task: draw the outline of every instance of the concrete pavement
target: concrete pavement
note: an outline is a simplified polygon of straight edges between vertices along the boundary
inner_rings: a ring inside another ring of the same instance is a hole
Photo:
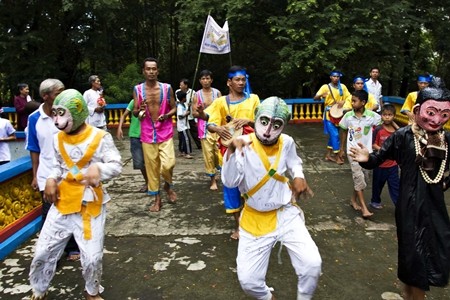
[[[127,140],[116,142],[122,153],[125,166],[121,176],[107,183],[108,189],[113,199],[110,203],[106,228],[103,284],[105,288],[103,296],[107,300],[208,299],[250,299],[241,291],[236,274],[236,256],[237,242],[229,238],[233,223],[230,216],[225,215],[222,205],[221,184],[218,192],[208,190],[208,179],[203,172],[203,163],[200,151],[195,149],[193,160],[178,158],[175,170],[175,189],[178,194],[178,203],[174,205],[167,204],[164,193],[162,211],[150,214],[147,210],[152,198],[138,191],[143,183],[141,174],[133,169]],[[321,253],[323,261],[322,275],[314,299],[400,299],[401,285],[396,276],[397,249],[393,206],[385,188],[383,200],[385,208],[377,211],[371,220],[364,220],[348,205],[353,186],[348,163],[341,166],[323,160],[326,139],[320,123],[289,125],[286,132],[295,137],[299,153],[303,160],[307,179],[315,194],[314,198],[301,203],[309,230]],[[0,298],[11,300],[28,299],[30,288],[27,280],[35,239],[28,242],[0,263]],[[268,285],[274,288],[277,299],[296,299],[296,278],[287,251],[283,247],[280,266],[277,256],[279,244],[273,250],[267,277]],[[60,261],[50,292],[49,299],[82,299],[83,281],[79,262]],[[426,299],[450,299],[450,288],[432,288]],[[369,187],[364,195],[369,202],[371,192]],[[446,205],[450,210],[450,200]]]

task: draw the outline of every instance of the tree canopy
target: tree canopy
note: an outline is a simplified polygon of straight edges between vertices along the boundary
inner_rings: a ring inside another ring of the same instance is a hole
[[[226,93],[225,75],[231,63],[247,67],[253,91],[263,98],[273,95],[287,98],[308,97],[314,94],[320,84],[328,81],[328,73],[335,67],[344,73],[343,82],[349,84],[354,75],[368,76],[371,67],[380,67],[384,95],[404,95],[414,89],[417,75],[427,72],[441,76],[450,83],[450,30],[448,26],[450,7],[445,1],[432,0],[427,2],[412,0],[392,1],[326,0],[243,0],[237,1],[219,0],[99,0],[95,1],[41,0],[0,0],[0,100],[3,107],[10,104],[18,82],[29,83],[34,98],[39,98],[38,89],[41,80],[50,77],[61,79],[66,86],[83,91],[89,87],[87,81],[90,74],[102,76],[107,98],[111,102],[128,102],[132,92],[132,86],[141,80],[140,63],[146,57],[151,56],[159,59],[160,79],[178,88],[179,78],[194,79],[200,45],[208,12],[221,25],[228,19],[231,39],[231,55],[215,55],[201,54],[198,71],[207,68],[214,72],[214,86]],[[195,88],[200,88],[195,77]]]

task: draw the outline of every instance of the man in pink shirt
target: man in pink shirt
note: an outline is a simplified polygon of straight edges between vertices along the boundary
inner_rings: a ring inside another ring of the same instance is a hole
[[[142,67],[142,71],[146,81],[135,86],[133,91],[134,105],[133,114],[140,119],[141,125],[141,139],[145,164],[148,180],[148,195],[155,196],[155,202],[149,209],[150,212],[159,212],[162,205],[160,194],[160,177],[162,176],[165,182],[164,187],[168,197],[168,202],[173,204],[176,202],[177,196],[173,188],[173,171],[175,164],[175,154],[173,140],[173,128],[172,117],[176,112],[176,104],[173,91],[170,85],[166,83],[162,83],[158,81],[158,61],[154,58],[146,58],[143,63]]]

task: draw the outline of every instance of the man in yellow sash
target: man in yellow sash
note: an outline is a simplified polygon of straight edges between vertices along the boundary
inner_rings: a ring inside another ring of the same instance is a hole
[[[119,175],[122,169],[120,153],[115,146],[111,135],[105,131],[94,127],[85,123],[88,113],[86,102],[78,91],[70,89],[62,92],[56,98],[53,104],[52,111],[53,120],[60,132],[55,134],[53,145],[55,152],[55,157],[52,170],[47,178],[44,194],[44,200],[53,203],[50,209],[36,245],[35,255],[30,268],[30,281],[33,291],[32,300],[46,299],[47,291],[55,272],[57,262],[60,257],[69,238],[73,235],[80,249],[82,273],[86,283],[84,295],[87,300],[99,300],[103,299],[99,294],[105,289],[101,286],[104,228],[106,216],[105,204],[111,199],[102,186],[101,181],[110,179]]]
[[[277,97],[270,97],[262,102],[256,109],[255,122],[255,132],[248,135],[239,136],[232,141],[223,159],[222,180],[224,185],[230,187],[238,187],[243,197],[246,201],[241,214],[239,231],[240,235],[237,258],[237,272],[240,284],[245,293],[257,299],[269,300],[274,298],[265,280],[271,251],[274,245],[278,242],[287,247],[296,274],[298,278],[297,291],[297,300],[305,300],[312,299],[321,271],[321,256],[305,225],[303,212],[296,204],[296,200],[302,194],[312,193],[305,180],[302,167],[302,160],[297,154],[294,140],[289,136],[281,132],[290,119],[290,110],[283,100]],[[289,174],[294,180],[289,185],[289,179],[285,177],[285,173]]]

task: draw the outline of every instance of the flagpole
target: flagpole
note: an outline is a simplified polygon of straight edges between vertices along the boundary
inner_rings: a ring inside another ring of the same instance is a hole
[[[233,66],[232,61],[231,52],[230,50],[229,55],[230,67]],[[229,32],[229,36],[231,36],[231,33],[229,29],[228,34]],[[226,23],[228,21],[226,18]]]
[[[200,60],[201,54],[201,52],[199,52],[199,53],[196,65],[195,70],[194,76],[192,82],[192,89],[195,91],[194,87],[196,78],[196,73],[197,75]]]

